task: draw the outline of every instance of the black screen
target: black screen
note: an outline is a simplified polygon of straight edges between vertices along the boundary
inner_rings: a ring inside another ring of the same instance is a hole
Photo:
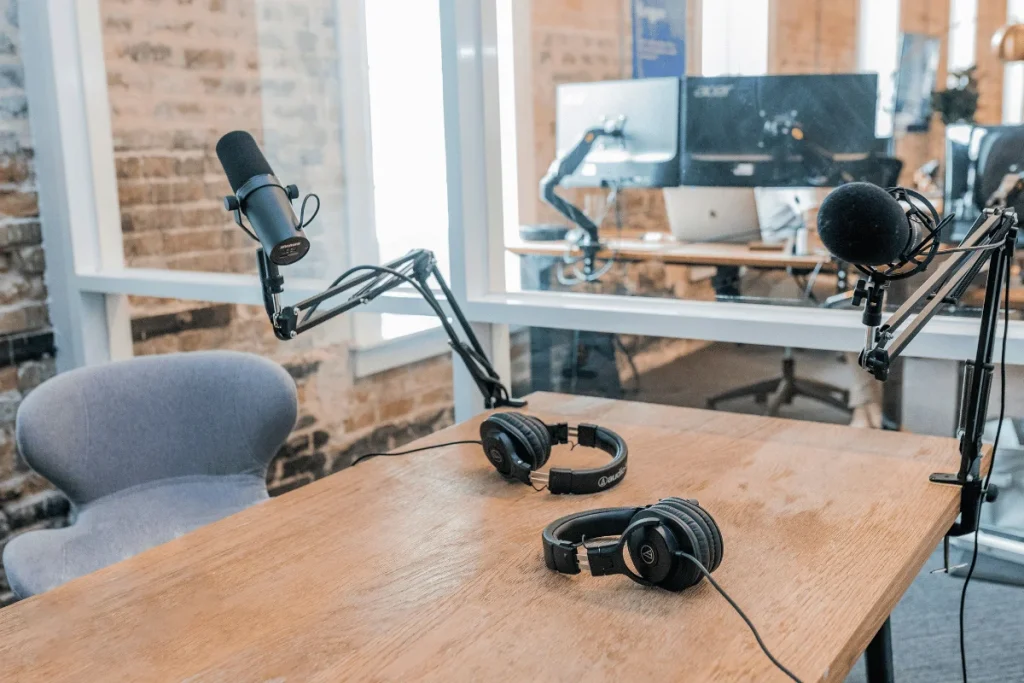
[[[875,130],[877,90],[877,76],[872,74],[688,78],[686,85],[686,151],[690,154],[758,155],[765,154],[762,144],[765,121],[779,114],[789,114],[803,125],[809,140],[833,154],[868,154],[876,151]]]

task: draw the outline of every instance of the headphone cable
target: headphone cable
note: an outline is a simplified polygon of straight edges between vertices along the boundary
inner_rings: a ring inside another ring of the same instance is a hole
[[[715,589],[730,605],[747,625],[761,650],[772,663],[777,668],[791,679],[797,683],[802,683],[800,679],[777,659],[768,649],[754,625],[744,612],[719,584],[715,580],[703,564],[693,556],[678,550],[677,555],[692,562]]]
[[[459,440],[420,447],[403,451],[381,452],[376,452],[364,454],[358,457],[351,462],[350,466],[354,466],[362,461],[373,457],[384,456],[398,456],[434,449],[457,445],[466,445],[471,444],[478,445],[482,445],[482,441],[478,440]]]

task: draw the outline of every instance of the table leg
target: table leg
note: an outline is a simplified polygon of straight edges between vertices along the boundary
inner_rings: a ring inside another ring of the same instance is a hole
[[[869,644],[865,652],[866,672],[867,683],[894,683],[894,674],[891,635],[891,623],[888,617],[878,632]]]
[[[735,266],[717,266],[716,273],[712,280],[712,286],[717,296],[735,297],[741,295],[740,286],[740,268]]]

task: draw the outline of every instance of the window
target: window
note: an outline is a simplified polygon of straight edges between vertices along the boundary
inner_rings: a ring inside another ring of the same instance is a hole
[[[444,275],[449,273],[447,193],[439,0],[397,0],[388,4],[363,0],[337,0],[340,42],[345,48],[341,56],[342,108],[349,233],[348,265],[385,263],[417,247],[433,250]],[[356,348],[363,349],[439,327],[431,317],[357,314],[354,323]],[[393,21],[396,11],[405,18],[400,22]]]
[[[975,64],[975,57],[977,25],[978,0],[951,0],[950,11],[950,28],[949,41],[948,72],[961,71]]]
[[[878,110],[876,120],[876,136],[880,138],[892,137],[894,130],[895,79],[899,58],[899,28],[900,22],[899,3],[894,3],[889,0],[861,0],[858,42],[858,69],[863,72],[878,74]]]
[[[399,0],[391,3],[365,1],[365,14],[375,230],[379,262],[385,262],[405,254],[410,248],[425,247],[435,251],[441,271],[447,275],[449,268],[447,242],[448,222],[439,13],[438,1]],[[427,317],[382,315],[380,337],[387,340],[435,327],[439,324]],[[349,197],[349,201],[365,201],[369,198]]]
[[[736,75],[760,75],[767,73],[768,55],[768,32],[769,0],[719,0],[703,3],[702,10],[701,66],[703,76]]]
[[[1004,108],[1003,119],[1004,123],[1018,124],[1024,122],[1024,63],[1017,63],[1005,64],[1004,83]],[[1007,13],[1007,24],[1024,23],[1024,0],[1008,0]]]

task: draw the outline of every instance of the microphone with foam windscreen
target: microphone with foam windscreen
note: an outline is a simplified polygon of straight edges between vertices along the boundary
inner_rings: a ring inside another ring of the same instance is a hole
[[[880,266],[910,259],[920,240],[920,227],[909,218],[907,210],[889,191],[870,183],[856,182],[843,185],[832,191],[821,204],[818,215],[818,234],[825,247],[839,260],[858,266]]]
[[[284,187],[277,178],[253,137],[246,131],[234,131],[223,136],[217,143],[216,152],[235,195],[224,198],[227,209],[245,215],[270,261],[277,265],[288,265],[296,262],[305,256],[310,247],[309,241],[301,232],[302,227],[291,206],[291,200],[298,197],[298,189],[294,186]]]

